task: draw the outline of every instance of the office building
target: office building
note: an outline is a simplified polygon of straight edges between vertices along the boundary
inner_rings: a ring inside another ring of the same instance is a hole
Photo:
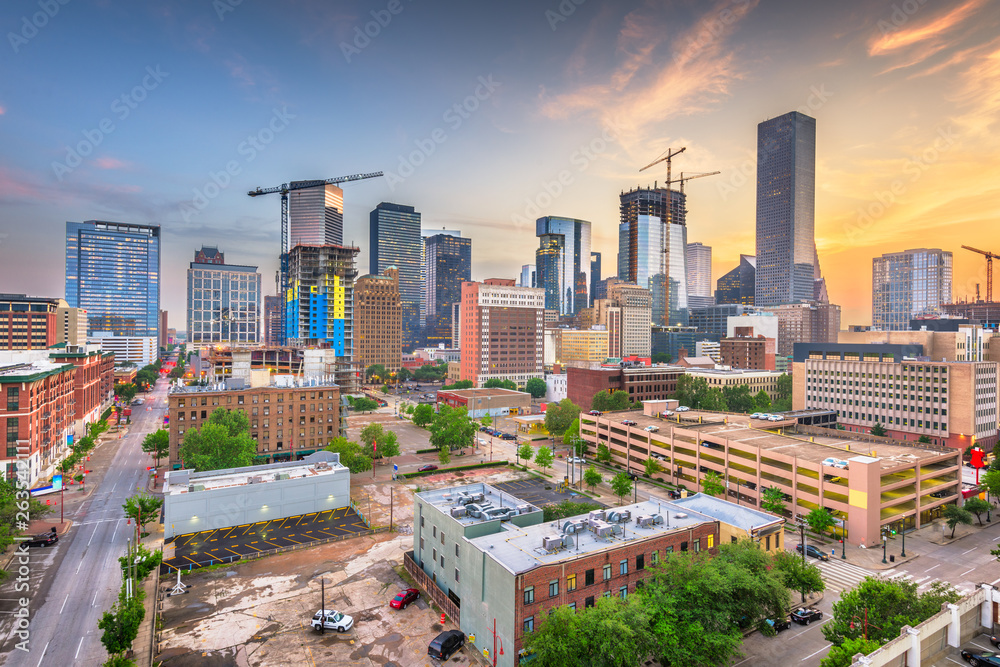
[[[611,366],[593,363],[569,365],[565,369],[568,398],[584,410],[589,410],[594,395],[601,391],[612,393],[619,391],[628,392],[629,402],[641,402],[666,399],[676,391],[678,379],[685,374],[686,368],[668,365],[657,365],[649,367],[625,367],[618,365]]]
[[[471,380],[477,388],[490,378],[510,379],[520,386],[533,377],[543,377],[544,290],[539,288],[515,287],[512,279],[488,279],[483,282],[463,282],[461,313],[462,322],[461,341],[461,380]]]
[[[868,345],[914,345],[922,347],[923,354],[935,361],[994,361],[989,356],[989,343],[994,333],[985,329],[980,325],[964,323],[948,330],[874,331],[844,331],[839,333],[837,342],[841,344]]]
[[[704,379],[709,388],[721,388],[747,385],[750,389],[750,394],[755,395],[762,390],[773,400],[778,397],[778,378],[784,374],[778,371],[755,369],[688,368],[686,372],[689,376]]]
[[[941,309],[947,317],[964,318],[991,329],[1000,329],[1000,302],[993,302],[979,301],[948,304],[942,304]]]
[[[693,309],[713,305],[715,301],[713,296],[711,276],[712,272],[712,248],[699,242],[687,243],[686,252],[688,294],[689,307]]]
[[[609,332],[606,328],[578,329],[554,329],[555,345],[554,363],[567,364],[574,362],[602,362],[608,358],[608,349]]]
[[[66,222],[66,300],[69,306],[86,310],[88,317],[88,336],[99,334],[153,338],[155,343],[158,337],[160,301],[160,227],[90,220],[82,223]]]
[[[762,335],[736,335],[738,336],[723,338],[720,342],[720,350],[721,364],[735,369],[776,370],[775,354],[776,350],[776,339],[766,337]]]
[[[687,237],[686,216],[686,199],[683,193],[663,188],[646,188],[621,192],[618,263],[618,278],[650,290],[652,297],[652,323],[663,325],[687,325],[689,315],[686,258]]]
[[[595,309],[598,313],[598,322],[606,328],[609,333],[608,356],[620,358],[630,356],[651,357],[651,327],[652,307],[650,291],[634,284],[616,282],[608,287],[608,299],[595,302]]]
[[[343,225],[344,197],[343,190],[335,185],[327,184],[320,187],[314,187],[291,190],[288,194],[288,218],[289,250],[297,245],[323,245],[328,244],[343,245]],[[291,182],[292,186],[310,182],[308,181]]]
[[[256,266],[226,264],[224,254],[214,247],[202,247],[195,255],[195,261],[190,263],[187,273],[187,321],[188,343],[195,347],[203,345],[258,344],[260,339],[261,276]]]
[[[370,212],[370,250],[369,271],[373,274],[383,274],[391,265],[399,270],[399,286],[402,309],[402,344],[404,352],[410,352],[422,344],[420,315],[424,286],[421,280],[424,248],[421,233],[421,214],[412,206],[383,202]]]
[[[874,329],[889,330],[908,330],[910,320],[918,316],[939,314],[941,305],[952,302],[952,253],[938,249],[912,249],[901,252],[889,253],[873,258],[872,325]]]
[[[455,349],[461,349],[461,341],[462,322],[461,313],[461,301],[452,304],[451,309],[452,314],[451,319],[452,326],[451,331],[451,347]]]
[[[755,336],[762,335],[767,338],[777,341],[779,336],[779,318],[772,313],[745,312],[739,315],[727,317],[725,333],[726,337],[743,336]]]
[[[822,343],[837,343],[840,327],[840,306],[832,304],[823,304],[812,302],[805,302],[766,308],[764,312],[773,313],[778,320],[777,356],[790,357],[794,352],[794,344],[799,342]]]
[[[836,409],[839,422],[849,430],[868,433],[875,424],[881,424],[889,437],[905,440],[916,440],[924,435],[934,444],[958,448],[963,452],[974,442],[989,452],[997,443],[998,363],[990,361],[931,361],[922,346],[905,344],[857,345],[835,343],[826,345],[812,344],[796,344],[793,368],[793,409]]]
[[[389,267],[382,276],[366,275],[357,279],[354,292],[355,335],[354,358],[363,369],[379,363],[392,372],[402,367],[402,309],[399,292],[398,271],[395,267]]]
[[[65,300],[60,299],[56,311],[56,324],[57,328],[56,343],[64,343],[68,345],[85,345],[87,338],[87,312],[83,309],[70,307]]]
[[[714,334],[720,338],[728,335],[727,324],[729,317],[758,312],[754,307],[740,304],[718,304],[705,308],[691,310],[690,325],[701,332]]]
[[[591,222],[554,216],[545,216],[536,220],[536,235],[539,240],[539,247],[536,251],[536,286],[545,289],[546,308],[556,310],[560,316],[573,315],[590,305],[591,263]]]
[[[472,239],[462,237],[457,234],[437,234],[424,237],[425,299],[426,324],[424,338],[428,346],[443,344],[447,347],[451,345],[453,322],[453,305],[461,302],[461,284],[471,280],[471,261]]]
[[[700,340],[695,342],[695,357],[708,357],[717,363],[721,363],[721,346],[719,341]]]
[[[158,325],[159,333],[158,344],[161,349],[165,349],[167,345],[168,331],[168,312],[164,310],[160,310],[159,315],[159,327]]]
[[[601,264],[601,253],[592,251],[590,254],[591,270],[589,296],[590,300],[588,305],[592,305],[594,300],[598,284],[602,281]]]
[[[686,350],[690,353],[695,353],[700,343],[704,342],[718,346],[718,342],[722,337],[717,334],[700,332],[694,327],[664,327],[654,326],[651,330],[651,354],[667,354],[674,362],[681,357],[681,349]],[[696,356],[712,356],[699,354]]]
[[[715,304],[739,304],[753,306],[755,302],[755,290],[756,256],[746,255],[741,254],[739,265],[718,279],[715,295]]]
[[[59,333],[57,313],[60,299],[32,297],[22,294],[0,294],[0,350],[30,350],[45,349],[59,342]]]
[[[537,287],[536,272],[536,265],[526,264],[528,265],[522,265],[520,276],[517,286],[524,287]]]
[[[756,263],[756,279],[755,306],[769,306],[813,300],[815,276],[815,241],[814,237],[816,120],[794,111],[758,124],[757,140]]]
[[[95,346],[105,353],[113,353],[117,363],[126,364],[134,364],[141,367],[154,363],[158,357],[158,342],[156,337],[119,336],[108,333],[98,333],[87,338],[87,345]]]
[[[263,330],[264,344],[267,346],[275,346],[280,344],[281,332],[282,305],[280,296],[264,296],[264,317]]]

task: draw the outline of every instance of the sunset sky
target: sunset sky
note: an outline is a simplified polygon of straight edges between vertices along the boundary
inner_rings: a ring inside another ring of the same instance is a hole
[[[756,123],[795,109],[817,118],[816,237],[831,300],[844,306],[843,325],[871,322],[871,257],[908,248],[938,247],[955,252],[955,298],[972,296],[979,281],[985,294],[985,258],[959,248],[963,243],[999,253],[1000,3],[983,0],[932,2],[925,0],[808,3],[787,1],[621,2],[586,0],[499,2],[380,0],[369,2],[210,0],[144,3],[109,0],[11,0],[0,5],[0,145],[0,291],[64,296],[65,222],[98,219],[163,225],[163,299],[172,326],[184,329],[186,267],[201,244],[218,245],[230,263],[259,265],[270,294],[278,255],[279,199],[245,195],[253,187],[381,170],[387,177],[345,185],[345,242],[360,245],[359,269],[368,269],[368,213],[380,200],[413,205],[423,214],[424,227],[458,229],[473,239],[473,278],[514,277],[538,247],[530,221],[542,214],[590,219],[607,277],[615,270],[619,191],[666,178],[662,167],[637,172],[669,147],[688,147],[674,163],[674,172],[723,172],[687,184],[689,239],[713,246],[713,280],[737,265],[739,253],[754,253]]]

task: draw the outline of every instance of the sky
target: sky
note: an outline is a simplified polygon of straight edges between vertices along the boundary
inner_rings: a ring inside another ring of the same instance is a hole
[[[940,248],[954,252],[956,300],[973,296],[978,282],[985,296],[985,258],[960,248],[964,244],[1000,253],[997,219],[1000,91],[1000,3],[984,1],[875,0],[814,4],[785,0],[655,1],[545,0],[496,2],[384,0],[369,2],[209,0],[142,3],[113,0],[7,0],[0,10],[0,291],[64,297],[65,222],[96,219],[162,225],[162,307],[169,311],[170,326],[184,329],[186,269],[200,245],[218,245],[229,263],[259,265],[269,295],[278,263],[280,206],[278,196],[249,198],[248,189],[383,170],[385,177],[345,184],[345,243],[360,246],[359,270],[368,271],[368,212],[382,200],[416,206],[426,229],[458,229],[473,239],[473,280],[517,276],[521,265],[534,262],[534,218],[552,214],[589,220],[606,275],[614,273],[620,191],[666,179],[664,165],[638,172],[669,148],[687,148],[672,164],[676,172],[722,172],[688,183],[688,240],[713,246],[713,281],[737,265],[740,253],[754,254],[756,125],[794,109],[817,118],[816,242],[831,301],[843,307],[842,325],[871,323],[871,257],[914,247]]]

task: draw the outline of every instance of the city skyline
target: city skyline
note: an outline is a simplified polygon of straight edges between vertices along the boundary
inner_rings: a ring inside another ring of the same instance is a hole
[[[910,247],[913,233],[935,237],[934,245],[954,253],[954,297],[970,297],[985,280],[985,260],[959,247],[961,243],[998,250],[994,238],[978,239],[979,229],[991,229],[993,184],[985,165],[996,152],[997,31],[1000,9],[980,0],[943,7],[919,4],[909,13],[888,2],[805,8],[789,3],[723,2],[707,8],[667,3],[585,3],[565,17],[558,9],[518,3],[501,8],[407,5],[362,41],[371,8],[302,2],[298,12],[279,14],[248,5],[223,4],[232,11],[186,2],[119,13],[95,2],[66,5],[29,39],[14,40],[0,66],[12,85],[0,95],[0,132],[8,147],[0,163],[2,233],[0,251],[7,291],[62,297],[63,275],[51,275],[59,250],[44,240],[67,221],[93,219],[163,227],[162,306],[177,321],[184,309],[184,276],[191,245],[218,244],[271,277],[278,265],[279,204],[276,198],[249,199],[245,193],[254,187],[382,169],[386,177],[344,186],[344,244],[363,246],[359,270],[365,272],[366,213],[380,201],[406,201],[424,213],[425,226],[456,228],[475,240],[471,278],[516,277],[534,245],[532,222],[546,215],[592,220],[594,251],[614,257],[619,192],[664,181],[666,170],[637,171],[669,146],[689,149],[675,160],[674,172],[723,172],[687,187],[689,240],[713,246],[712,283],[754,250],[755,125],[794,109],[816,118],[816,240],[831,302],[844,306],[844,325],[870,322],[871,258]],[[413,102],[403,107],[370,103],[390,85]],[[19,36],[24,8],[3,7],[0,20]],[[264,37],[276,33],[287,48],[270,50]],[[489,36],[459,27],[491,24]],[[448,38],[428,46],[446,25]],[[433,79],[411,74],[435,70]],[[303,76],[301,62],[315,63]]]

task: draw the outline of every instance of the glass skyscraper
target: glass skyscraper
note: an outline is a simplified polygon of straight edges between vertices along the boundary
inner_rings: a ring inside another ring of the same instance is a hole
[[[814,218],[815,210],[815,157],[816,119],[796,111],[759,123],[758,130],[756,228],[756,276],[755,305],[768,306],[814,300],[815,274]]]
[[[546,216],[536,220],[536,235],[539,239],[539,247],[536,251],[536,278],[537,286],[545,289],[545,309],[556,310],[561,315],[572,315],[589,306],[591,267],[591,223],[587,221],[553,216]]]
[[[344,203],[343,190],[335,185],[327,184],[322,187],[315,187],[290,191],[288,197],[289,249],[301,244],[310,245],[332,244],[343,245],[343,211]],[[301,181],[292,184],[305,183]]]
[[[426,341],[427,346],[436,346],[440,344],[450,347],[453,329],[453,304],[461,302],[462,282],[471,281],[471,253],[472,239],[458,236],[453,233],[444,233],[425,237],[425,265]]]
[[[597,290],[597,285],[602,281],[602,269],[601,265],[602,257],[601,253],[592,251],[590,254],[591,270],[590,285],[589,304],[592,305],[595,298],[595,294]]]
[[[408,353],[421,344],[421,329],[420,314],[424,287],[421,281],[423,246],[423,239],[421,235],[421,214],[411,206],[382,202],[370,214],[370,252],[369,273],[382,275],[391,265],[399,269],[399,288],[402,307],[402,336],[403,352]]]
[[[224,343],[255,344],[259,342],[261,290],[261,276],[256,266],[234,265],[225,264],[224,254],[216,248],[207,249],[215,253],[206,253],[204,248],[196,254],[196,261],[190,263],[187,275],[187,322],[188,342],[194,344]]]
[[[756,257],[741,254],[739,265],[735,268],[718,279],[715,295],[716,304],[733,304],[754,305],[755,297],[755,277]]]
[[[919,315],[940,313],[940,304],[952,302],[952,253],[938,249],[912,249],[896,253],[889,253],[873,258],[873,328],[881,330],[908,330],[910,320]]]
[[[139,337],[158,337],[160,298],[160,226],[153,226],[90,220],[81,223],[66,222],[66,300],[71,307],[86,309],[88,319],[87,336],[98,334]]]

